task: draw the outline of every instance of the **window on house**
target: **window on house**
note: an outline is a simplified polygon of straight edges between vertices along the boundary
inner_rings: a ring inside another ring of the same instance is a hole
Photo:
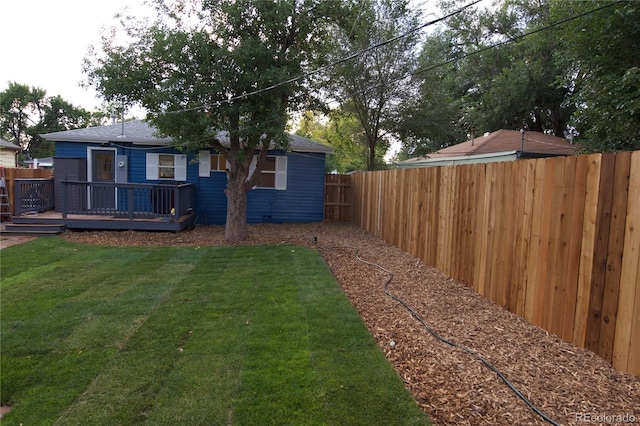
[[[175,179],[175,159],[173,155],[166,154],[159,154],[159,160],[158,175],[159,179]]]
[[[167,154],[147,153],[146,158],[147,162],[146,169],[146,176],[147,180],[167,180],[186,181],[186,156],[178,154]]]
[[[220,171],[224,172],[227,168],[227,162],[223,155],[219,154],[212,154],[210,158],[210,162],[211,166],[210,170],[213,171]]]
[[[279,190],[286,190],[287,176],[287,156],[269,156],[264,160],[266,160],[258,182],[254,188],[267,188]],[[255,155],[250,167],[250,172],[251,174],[255,168],[257,157]]]

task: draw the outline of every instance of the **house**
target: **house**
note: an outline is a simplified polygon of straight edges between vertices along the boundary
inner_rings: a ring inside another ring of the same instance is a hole
[[[224,191],[227,183],[225,158],[212,149],[200,151],[196,154],[187,154],[171,146],[172,139],[158,137],[156,129],[141,120],[110,125],[72,130],[40,135],[45,139],[55,142],[54,171],[54,201],[45,207],[39,206],[33,210],[54,210],[68,228],[181,230],[193,224],[225,224],[227,201]],[[330,147],[296,135],[290,135],[290,150],[270,149],[259,184],[247,196],[247,221],[251,223],[274,222],[316,222],[323,221],[325,156],[334,150]],[[20,213],[28,213],[32,204],[28,204]],[[39,214],[39,220],[44,220],[44,214]]]
[[[48,169],[53,168],[53,157],[45,157],[41,158],[37,158],[28,160],[26,160],[23,162],[25,166],[31,169],[45,168]]]
[[[519,159],[525,159],[558,156],[576,155],[578,147],[565,139],[539,132],[511,130],[502,129],[455,145],[441,149],[424,157],[408,159],[397,164],[399,168],[429,167],[447,165],[513,161]]]
[[[10,142],[0,138],[0,166],[9,168],[13,168],[17,167],[17,155],[19,151],[22,151],[20,147]]]

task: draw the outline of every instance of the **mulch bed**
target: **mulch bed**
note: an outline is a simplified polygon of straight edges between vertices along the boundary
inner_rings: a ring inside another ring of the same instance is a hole
[[[250,225],[250,239],[241,244],[295,244],[313,248],[319,251],[381,348],[421,407],[439,425],[544,425],[549,424],[510,389],[497,375],[469,353],[438,340],[406,309],[383,291],[390,275],[374,266],[357,261],[356,256],[379,265],[394,274],[388,288],[391,293],[405,301],[433,330],[444,338],[475,351],[501,372],[534,406],[559,424],[624,424],[630,420],[640,423],[640,378],[619,372],[598,356],[565,342],[481,297],[467,287],[417,259],[352,225],[339,223]],[[194,246],[238,245],[224,241],[224,228],[220,226],[204,226],[180,233],[122,232],[67,232],[61,237],[74,242],[113,245],[155,245]]]

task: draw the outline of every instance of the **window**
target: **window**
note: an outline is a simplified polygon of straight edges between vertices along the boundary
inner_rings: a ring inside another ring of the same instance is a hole
[[[267,156],[265,165],[258,182],[255,188],[267,188],[279,190],[287,190],[287,156]],[[207,149],[199,152],[199,177],[210,177],[212,171],[225,171],[229,166],[224,157],[220,154],[212,154]],[[257,156],[254,156],[251,163],[249,173],[251,174],[255,168]]]
[[[165,180],[186,181],[186,156],[178,154],[166,154],[148,153],[146,156],[147,163],[146,168],[146,176],[147,180]]]
[[[212,154],[207,150],[203,150],[199,152],[199,177],[209,177],[211,171],[218,172],[224,172],[229,166],[223,155],[219,154]]]
[[[267,157],[262,171],[260,177],[256,186],[260,188],[275,188],[276,166],[276,157]]]
[[[227,162],[223,155],[219,154],[212,154],[210,158],[210,165],[211,163],[210,170],[213,171],[220,171],[224,172],[228,168],[227,166]]]
[[[159,154],[159,160],[158,175],[159,179],[175,179],[175,160],[173,155],[167,154]]]
[[[255,188],[267,188],[279,190],[286,190],[287,184],[287,156],[267,156],[261,175]],[[252,173],[255,168],[257,157],[255,155],[250,167],[250,173]]]

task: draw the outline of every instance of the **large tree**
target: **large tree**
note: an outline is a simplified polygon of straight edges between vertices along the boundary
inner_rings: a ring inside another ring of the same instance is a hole
[[[532,1],[524,0],[504,0],[493,4],[494,10],[469,8],[449,19],[441,32],[429,39],[425,47],[426,51],[433,50],[433,44],[438,45],[448,44],[448,48],[442,49],[449,56],[442,62],[449,62],[446,66],[451,72],[447,78],[455,83],[449,86],[450,94],[460,107],[458,123],[466,133],[473,127],[479,132],[492,131],[502,128],[515,129],[526,128],[562,136],[573,108],[565,103],[569,89],[560,82],[565,71],[554,61],[554,52],[561,47],[554,28],[542,29],[549,24],[549,4],[547,0]],[[447,11],[455,10],[463,4],[462,0],[442,2]]]
[[[289,113],[296,110],[309,99],[308,87],[300,76],[317,64],[329,40],[326,33],[329,26],[340,20],[348,20],[347,1],[297,0],[268,1],[260,0],[185,0],[181,1],[153,0],[158,17],[150,22],[122,20],[128,42],[119,45],[114,37],[104,37],[102,47],[103,55],[88,58],[86,65],[89,80],[106,99],[127,105],[138,104],[149,110],[148,119],[164,135],[171,136],[175,144],[190,150],[212,148],[221,153],[228,162],[226,194],[228,202],[225,235],[226,240],[241,240],[247,237],[246,214],[247,193],[256,185],[270,148],[288,148],[288,141],[285,131]],[[255,154],[258,158],[252,174],[249,169]]]
[[[380,151],[386,152],[391,140],[389,137],[395,128],[394,120],[402,99],[412,96],[411,88],[405,79],[416,67],[416,47],[419,39],[418,33],[411,31],[419,25],[419,13],[409,7],[409,2],[405,0],[362,0],[359,13],[351,26],[343,28],[336,36],[338,47],[336,58],[353,56],[351,60],[342,62],[333,69],[329,86],[333,97],[337,98],[344,113],[356,117],[359,121],[366,139],[367,169],[373,170],[381,166],[378,155]]]
[[[48,97],[44,89],[14,82],[10,82],[7,88],[0,93],[0,133],[8,140],[22,147],[30,158],[39,158],[52,156],[54,152],[54,147],[52,143],[44,140],[39,136],[40,134],[74,129],[99,124],[102,114],[98,113],[92,113],[84,109],[73,105],[59,96]]]
[[[440,141],[434,146],[427,137],[420,146],[418,134],[429,135],[439,126],[445,129],[452,123],[452,114],[429,114],[419,108],[440,102],[444,109],[457,113],[457,133],[465,133],[475,127],[477,134],[504,128],[518,129],[522,127],[562,136],[569,133],[576,135],[584,150],[591,151],[611,151],[640,148],[640,104],[637,99],[640,92],[640,49],[639,2],[629,1],[566,0],[502,0],[493,4],[493,11],[468,8],[445,22],[440,31],[429,36],[423,50],[420,68],[428,71],[418,73],[423,91],[417,106],[403,115],[412,119],[421,118],[429,128],[421,129],[404,120],[398,121],[404,130],[409,130],[408,144],[429,150],[446,141]],[[445,13],[462,7],[466,0],[440,1]]]
[[[347,114],[342,108],[336,108],[324,115],[308,111],[303,116],[299,122],[299,128],[296,133],[301,136],[313,139],[331,146],[335,149],[334,153],[327,156],[326,167],[327,172],[347,173],[367,169],[368,147],[366,136],[359,121],[355,116]],[[379,148],[376,157],[376,163],[382,163],[385,152]]]
[[[454,65],[438,66],[450,60],[451,47],[448,40],[439,32],[434,32],[428,38],[419,57],[418,71],[413,77],[411,82],[418,88],[416,96],[405,98],[397,110],[394,130],[402,144],[402,148],[397,159],[402,160],[412,156],[423,156],[429,153],[458,142],[464,139],[466,132],[459,129],[465,126],[460,126],[462,98],[457,92],[456,70]]]
[[[579,19],[569,21],[557,32],[562,48],[556,52],[556,60],[565,69],[565,86],[572,88],[571,97],[566,101],[577,108],[570,123],[576,128],[582,147],[589,152],[640,150],[640,2],[633,1],[553,0],[552,5],[553,20],[560,20],[583,14]]]

